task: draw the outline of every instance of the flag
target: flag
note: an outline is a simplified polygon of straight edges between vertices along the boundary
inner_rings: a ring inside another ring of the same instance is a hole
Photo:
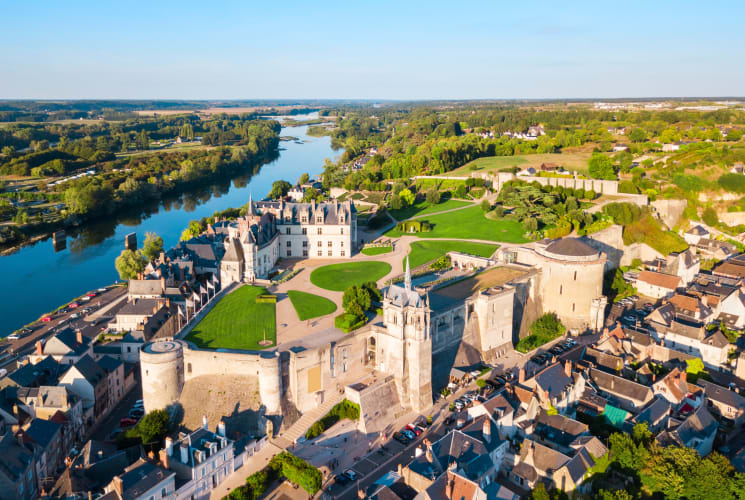
[[[219,282],[219,281],[214,273],[213,275],[212,273],[212,281],[214,284],[218,284]]]
[[[194,302],[191,300],[187,298],[186,301],[186,306],[189,307],[194,307]]]
[[[185,316],[184,312],[180,306],[177,306],[178,312],[180,316]]]
[[[193,292],[192,297],[195,300],[201,302],[201,299],[199,295],[198,296],[196,292]]]
[[[206,285],[208,289],[212,289],[214,292],[214,286],[212,282],[213,281],[208,280],[206,283]]]
[[[200,296],[201,294],[205,294],[209,295],[206,289],[201,285],[200,286]]]

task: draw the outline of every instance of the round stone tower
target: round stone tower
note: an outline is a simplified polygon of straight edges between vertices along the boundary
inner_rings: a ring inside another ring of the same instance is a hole
[[[178,400],[184,384],[184,350],[185,344],[179,340],[162,340],[144,344],[141,348],[140,357],[143,398],[144,408],[146,412],[167,407]]]
[[[541,298],[544,312],[555,312],[567,328],[578,332],[597,328],[596,314],[597,303],[593,307],[593,302],[602,297],[602,289],[606,255],[579,239],[567,237],[552,242],[545,246],[536,248],[536,252],[542,257],[541,290]]]
[[[280,373],[280,361],[279,354],[275,352],[269,353],[262,353],[259,362],[259,392],[262,404],[265,406],[268,413],[277,413],[280,409],[281,386]]]

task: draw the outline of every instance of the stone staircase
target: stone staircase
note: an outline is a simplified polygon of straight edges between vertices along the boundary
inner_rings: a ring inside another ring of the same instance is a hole
[[[284,450],[294,444],[297,439],[304,436],[309,427],[327,413],[335,405],[343,399],[343,395],[335,393],[329,397],[319,406],[303,414],[299,420],[281,434],[273,439],[273,443]]]

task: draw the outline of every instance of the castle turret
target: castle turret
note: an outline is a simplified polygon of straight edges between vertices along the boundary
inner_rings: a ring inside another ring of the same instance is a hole
[[[140,357],[142,388],[144,409],[148,413],[153,410],[166,408],[178,400],[184,385],[184,343],[178,340],[148,342],[141,347]]]

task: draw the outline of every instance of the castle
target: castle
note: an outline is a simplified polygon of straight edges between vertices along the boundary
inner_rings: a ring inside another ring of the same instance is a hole
[[[248,282],[265,278],[281,258],[350,258],[357,243],[357,225],[356,210],[351,201],[322,203],[296,203],[281,201],[267,201],[255,203],[250,197],[245,216],[233,221],[222,221],[211,226],[215,232],[224,234],[225,253],[219,265],[219,273],[223,287],[232,282]]]
[[[444,387],[454,366],[476,366],[483,360],[492,362],[511,350],[521,331],[543,312],[555,312],[571,332],[602,329],[606,299],[601,293],[606,256],[575,237],[512,248],[501,252],[498,266],[489,258],[482,271],[459,281],[438,286],[413,286],[407,262],[403,283],[391,285],[384,290],[382,313],[375,321],[349,334],[334,329],[307,336],[278,351],[204,351],[179,340],[144,345],[141,351],[143,394],[146,410],[165,407],[177,401],[184,382],[199,375],[229,376],[236,373],[256,377],[262,402],[268,413],[280,413],[285,401],[302,413],[342,396],[359,403],[366,418],[382,420],[386,412],[395,407],[424,411],[432,405],[434,392]],[[255,225],[275,223],[269,210],[287,210],[287,206],[277,203],[262,215],[248,215]],[[300,213],[300,224],[284,224],[291,229],[302,229],[302,209],[312,212],[310,205],[292,206],[289,217],[291,222]],[[339,208],[326,206],[322,212],[326,218],[330,208],[335,222],[342,216]],[[338,229],[350,225],[331,224]],[[271,237],[279,240],[279,230]]]

